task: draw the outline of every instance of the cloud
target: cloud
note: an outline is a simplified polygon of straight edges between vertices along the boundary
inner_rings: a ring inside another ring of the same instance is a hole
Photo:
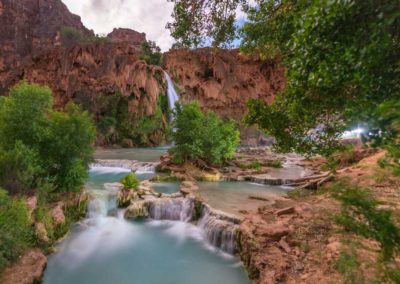
[[[170,48],[174,41],[170,35],[169,30],[165,29],[165,25],[172,20],[171,15],[173,8],[173,4],[164,0],[73,0],[62,0],[72,12],[81,16],[82,22],[87,28],[92,29],[99,34],[107,34],[115,28],[129,28],[137,31],[146,33],[147,39],[155,41],[161,48],[164,52]]]

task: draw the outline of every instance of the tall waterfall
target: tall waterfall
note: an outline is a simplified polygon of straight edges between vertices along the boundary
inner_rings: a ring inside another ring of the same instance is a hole
[[[171,78],[167,72],[165,72],[165,76],[168,86],[167,93],[168,97],[168,101],[170,110],[174,110],[175,108],[175,104],[178,100],[179,102],[179,97],[175,89],[174,84]],[[171,119],[173,119],[172,116]]]

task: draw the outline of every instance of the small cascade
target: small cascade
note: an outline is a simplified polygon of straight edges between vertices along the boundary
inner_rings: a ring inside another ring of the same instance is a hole
[[[236,239],[238,232],[239,226],[232,220],[228,217],[223,215],[219,215],[212,211],[209,207],[205,206],[203,209],[202,216],[199,221],[198,225],[204,232],[206,238],[209,243],[227,253],[234,254],[236,250]]]
[[[142,166],[138,167],[135,173],[138,174],[150,174],[155,173],[155,165],[153,164],[145,164]]]
[[[194,215],[194,203],[191,199],[181,198],[162,198],[164,199],[159,199],[152,201],[149,205],[148,209],[149,217],[156,220],[163,220],[182,221],[187,222],[191,221]]]
[[[167,72],[165,72],[165,76],[167,83],[168,86],[167,91],[169,107],[171,111],[175,109],[175,104],[178,100],[179,102],[179,97],[175,89],[174,84],[171,78]],[[171,117],[171,120],[173,120],[173,117]]]

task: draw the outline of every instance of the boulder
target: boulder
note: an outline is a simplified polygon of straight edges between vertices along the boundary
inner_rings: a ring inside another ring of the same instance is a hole
[[[148,202],[144,200],[139,200],[141,201],[136,201],[131,204],[127,209],[125,212],[125,218],[130,219],[147,218],[149,215],[148,208]]]
[[[15,263],[11,266],[6,268],[3,272],[0,277],[0,283],[5,284],[28,284],[41,283],[42,275],[47,263],[47,259],[45,255],[38,249],[35,249],[28,251]]]

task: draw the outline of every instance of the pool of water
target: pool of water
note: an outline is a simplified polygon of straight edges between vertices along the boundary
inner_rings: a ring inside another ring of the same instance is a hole
[[[128,173],[123,169],[112,169],[96,168],[91,170],[87,187],[93,198],[89,206],[88,218],[74,225],[71,233],[58,247],[56,253],[50,256],[43,280],[43,284],[70,284],[74,283],[91,284],[126,284],[130,283],[149,284],[184,284],[188,283],[199,284],[233,284],[250,283],[240,262],[235,258],[217,251],[208,245],[204,240],[203,233],[200,228],[188,223],[167,221],[152,221],[132,222],[123,219],[121,210],[115,218],[107,214],[112,210],[116,211],[115,190],[112,186],[105,184],[115,182]],[[177,186],[169,184],[170,189]]]
[[[181,185],[177,182],[161,182],[159,183],[152,183],[151,186],[154,190],[161,193],[170,194],[174,193],[179,192],[180,186]]]
[[[94,158],[97,159],[119,159],[136,160],[144,162],[159,162],[160,156],[166,153],[169,148],[168,146],[164,146],[166,147],[145,148],[111,149],[98,149],[95,151]]]
[[[286,195],[289,189],[283,187],[257,184],[248,182],[198,182],[199,189],[194,193],[200,197],[213,207],[220,210],[231,213],[236,215],[242,211],[256,211],[259,206],[269,204],[275,200],[282,198]],[[249,197],[259,197],[267,199],[267,201],[254,199]]]

